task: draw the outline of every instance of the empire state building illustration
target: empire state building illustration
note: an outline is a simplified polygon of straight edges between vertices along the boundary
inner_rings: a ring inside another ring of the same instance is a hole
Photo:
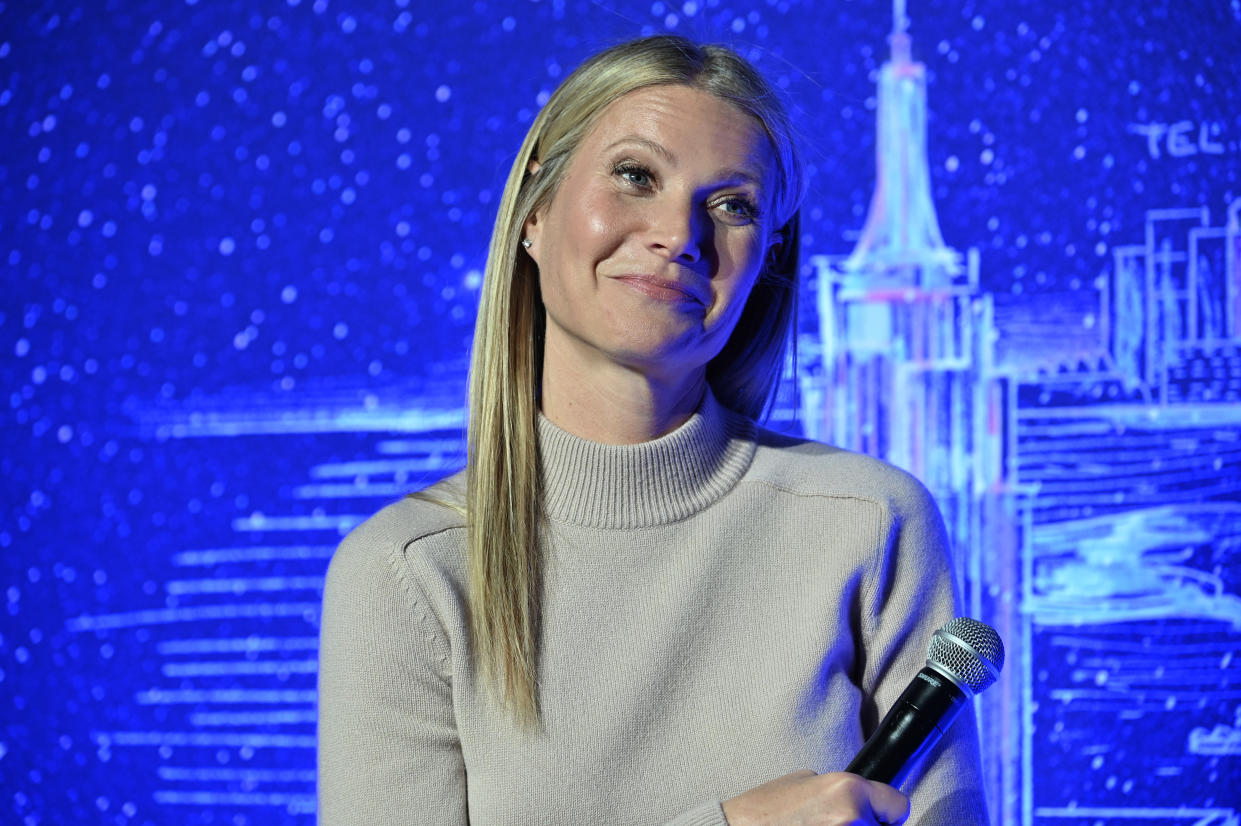
[[[912,45],[904,1],[894,3],[894,29],[889,36],[890,58],[879,71],[876,149],[877,182],[862,234],[854,250],[841,267],[844,272],[862,274],[869,283],[888,281],[894,284],[925,287],[946,286],[962,271],[959,253],[944,244],[931,194],[926,152],[927,93],[925,64],[911,60]]]
[[[1010,572],[1018,568],[1013,495],[1004,482],[1006,385],[993,368],[994,334],[992,299],[979,289],[979,254],[973,247],[963,254],[944,243],[933,201],[927,159],[927,77],[925,64],[914,61],[905,0],[894,0],[890,55],[877,74],[876,181],[865,224],[851,254],[815,256],[815,298],[820,336],[807,349],[821,354],[822,362],[802,384],[802,423],[809,435],[883,459],[916,475],[935,496],[947,523],[969,612],[993,624],[1007,642],[1020,636],[1009,611],[994,606],[1012,602]],[[1015,717],[1012,680],[983,701],[983,734],[989,753],[997,757],[1014,751],[1007,722]],[[989,769],[990,799],[1014,798],[1015,775],[998,760]],[[1007,582],[1006,590],[982,585]]]
[[[819,338],[810,348],[821,353],[823,382],[805,387],[802,419],[809,434],[848,448],[875,455],[912,472],[937,496],[959,548],[970,548],[978,524],[977,499],[1004,486],[1004,386],[995,383],[993,301],[979,289],[979,255],[973,247],[963,254],[944,243],[932,198],[926,152],[926,66],[913,60],[904,1],[894,3],[894,27],[889,39],[891,55],[878,72],[876,182],[865,225],[851,254],[814,257]],[[961,570],[967,584],[982,571]]]

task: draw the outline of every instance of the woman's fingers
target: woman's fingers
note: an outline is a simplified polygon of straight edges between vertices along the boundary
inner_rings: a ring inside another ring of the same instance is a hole
[[[910,809],[909,799],[894,787],[845,772],[835,772],[819,776],[818,781],[826,787],[825,800],[829,805],[838,806],[842,815],[851,816],[856,819],[839,821],[828,819],[826,823],[886,824],[901,824],[907,819]],[[851,800],[855,811],[848,811],[844,804],[845,800]]]
[[[910,802],[908,797],[890,785],[867,780],[863,781],[868,784],[872,812],[877,822],[881,824],[901,824],[908,818],[910,811]]]
[[[895,788],[843,772],[818,775],[804,769],[773,780],[724,803],[724,812],[730,826],[855,826],[875,826],[879,824],[902,824],[909,815],[909,799]]]

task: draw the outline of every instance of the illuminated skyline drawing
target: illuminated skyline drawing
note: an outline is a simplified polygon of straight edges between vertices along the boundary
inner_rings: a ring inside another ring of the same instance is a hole
[[[980,243],[961,256],[941,238],[926,165],[926,67],[912,61],[904,3],[895,3],[891,59],[878,71],[876,184],[865,225],[852,254],[815,257],[820,357],[803,384],[803,418],[811,434],[882,457],[917,474],[939,500],[959,555],[969,609],[999,628],[1013,650],[1008,681],[981,703],[992,809],[1004,824],[1060,823],[1084,817],[1195,823],[1238,822],[1240,799],[1177,814],[1160,787],[1145,796],[1107,781],[1058,793],[1034,782],[1054,765],[1080,763],[1086,779],[1100,766],[1082,741],[1103,747],[1116,732],[1100,725],[1100,710],[1126,719],[1170,717],[1185,738],[1150,750],[1155,776],[1182,755],[1234,754],[1233,708],[1240,693],[1232,652],[1241,640],[1238,513],[1241,507],[1241,353],[1236,306],[1241,284],[1240,199],[1229,205],[1225,226],[1212,226],[1207,208],[1151,210],[1146,217],[1145,243],[1114,247],[1112,272],[1097,282],[1097,341],[1069,363],[999,358],[993,297],[980,287]],[[1165,658],[1157,675],[1144,675],[1126,637],[1138,639]],[[1082,689],[1083,671],[1054,665],[1083,657],[1101,662],[1092,675],[1114,674],[1109,683]],[[1202,702],[1220,704],[1220,715],[1203,714]],[[1213,768],[1199,762],[1203,787]],[[1241,788],[1241,767],[1230,772]]]

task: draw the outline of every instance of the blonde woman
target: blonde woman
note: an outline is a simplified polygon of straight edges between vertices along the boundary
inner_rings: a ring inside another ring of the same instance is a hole
[[[626,43],[597,55],[570,76],[538,115],[517,157],[500,205],[485,275],[471,370],[467,469],[385,509],[346,537],[331,564],[325,592],[320,663],[320,820],[322,824],[675,824],[681,826],[844,823],[985,824],[974,721],[959,720],[934,759],[902,792],[840,771],[920,666],[932,631],[954,615],[955,594],[941,518],[922,487],[905,474],[862,456],[774,434],[755,425],[774,392],[794,318],[802,173],[785,112],[758,73],[731,51],[665,36]]]

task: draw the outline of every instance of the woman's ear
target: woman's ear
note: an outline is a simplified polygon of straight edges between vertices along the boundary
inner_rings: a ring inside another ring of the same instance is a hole
[[[792,274],[788,271],[795,270],[798,264],[799,212],[795,212],[786,222],[769,237],[767,254],[765,260],[765,266],[770,270],[777,267],[786,274]]]
[[[523,223],[523,229],[521,239],[521,243],[527,254],[538,263],[539,246],[538,242],[541,234],[540,208],[531,213]]]
[[[531,258],[538,262],[537,244],[541,229],[541,214],[544,208],[539,206],[523,221],[522,245]],[[527,167],[528,174],[532,176],[537,174],[541,168],[540,162],[536,159],[531,159]]]
[[[773,232],[768,241],[768,245],[764,263],[765,267],[769,268],[779,261],[784,246],[785,236],[785,228]]]

